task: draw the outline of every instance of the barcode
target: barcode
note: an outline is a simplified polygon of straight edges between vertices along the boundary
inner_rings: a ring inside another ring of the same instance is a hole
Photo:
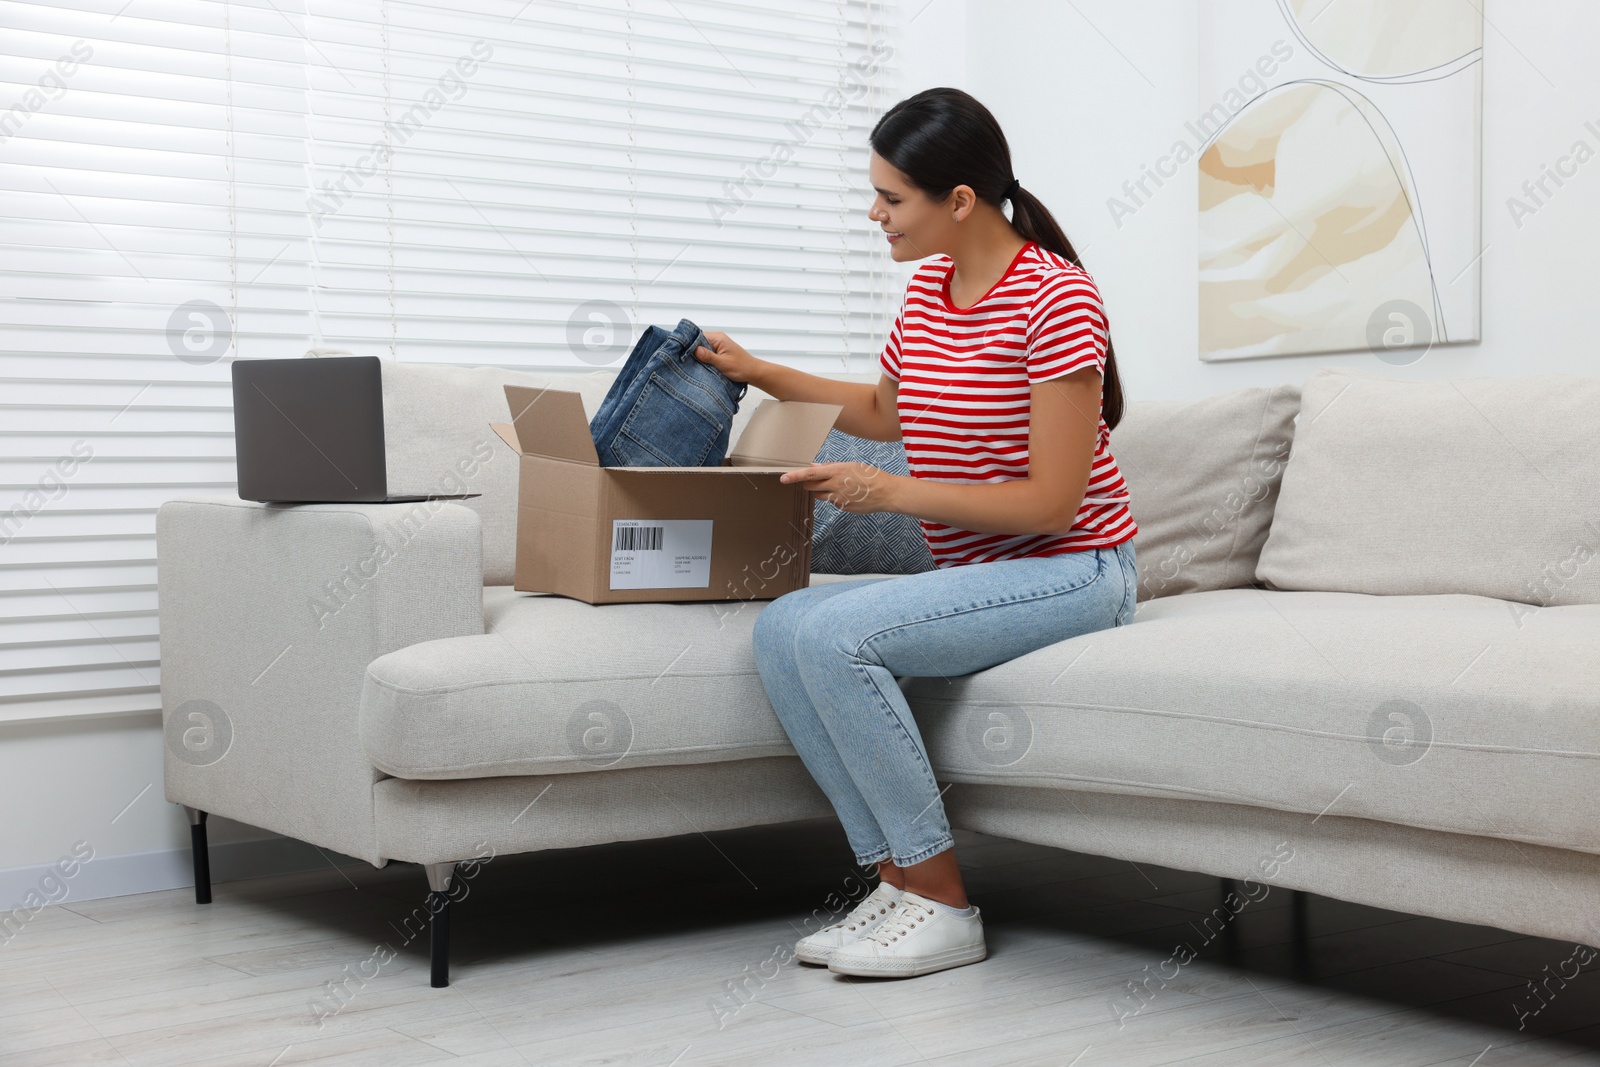
[[[615,540],[613,551],[660,551],[663,546],[664,526],[650,527],[620,527],[615,530]]]

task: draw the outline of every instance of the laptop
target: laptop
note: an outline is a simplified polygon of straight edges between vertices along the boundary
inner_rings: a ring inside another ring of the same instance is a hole
[[[376,356],[347,357],[240,360],[232,364],[233,403],[238,493],[245,500],[290,503],[405,502],[426,500],[427,496],[389,496],[387,489],[381,362]]]

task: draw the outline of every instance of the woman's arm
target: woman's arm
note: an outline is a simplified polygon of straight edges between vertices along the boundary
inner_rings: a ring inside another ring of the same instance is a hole
[[[1026,363],[1030,388],[1029,476],[993,483],[946,482],[890,475],[862,463],[816,465],[783,475],[787,481],[803,481],[845,510],[898,512],[982,534],[1063,534],[1071,529],[1090,480],[1100,421],[1102,346],[1110,345],[1103,308],[1094,282],[1080,271],[1060,271],[1045,280],[1028,310],[1025,333]]]
[[[1030,396],[1029,473],[1026,478],[997,483],[966,485],[906,477],[891,495],[898,511],[979,533],[1058,534],[1071,529],[1085,493],[1096,448],[1101,395],[1101,374],[1090,368],[1032,386]]]
[[[751,379],[752,384],[780,400],[793,400],[843,405],[843,409],[834,424],[842,432],[868,439],[883,441],[899,441],[901,436],[896,404],[898,383],[882,373],[877,384],[843,382],[809,374],[783,365],[762,361],[755,377]]]
[[[1086,491],[1097,443],[1102,381],[1097,369],[1087,368],[1030,387],[1029,476],[999,483],[959,484],[892,475],[862,463],[820,464],[785,473],[781,481],[806,481],[807,488],[850,512],[894,511],[974,532],[1010,534],[1057,534],[1070,530]]]
[[[901,437],[896,402],[898,382],[882,374],[877,385],[832,380],[754,357],[722,332],[710,332],[705,335],[714,348],[697,348],[695,355],[703,362],[710,363],[732,381],[749,383],[780,400],[836,404],[843,408],[835,423],[836,428],[853,436],[882,441],[897,441]]]

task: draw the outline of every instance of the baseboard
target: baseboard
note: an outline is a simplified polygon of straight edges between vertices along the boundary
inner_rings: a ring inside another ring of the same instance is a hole
[[[58,903],[129,895],[193,886],[193,870],[190,849],[181,848],[132,854],[97,857],[79,865],[71,877],[62,877],[55,863],[0,871],[0,900],[8,910],[43,900]],[[356,859],[290,838],[278,837],[241,842],[212,843],[209,849],[212,881],[216,883],[337,866],[365,864]]]

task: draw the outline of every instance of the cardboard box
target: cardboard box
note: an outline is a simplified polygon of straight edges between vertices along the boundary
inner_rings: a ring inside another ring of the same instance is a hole
[[[520,457],[515,590],[556,593],[592,603],[769,599],[809,585],[813,499],[803,485],[779,483],[782,472],[811,464],[842,408],[837,405],[762,400],[722,464],[716,467],[601,467],[579,393],[506,385],[512,424],[490,426]]]

